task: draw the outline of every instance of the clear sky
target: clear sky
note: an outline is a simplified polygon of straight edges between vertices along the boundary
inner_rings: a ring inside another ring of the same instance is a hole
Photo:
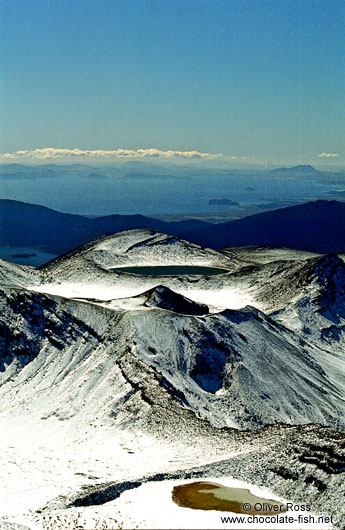
[[[66,154],[76,159],[95,155],[95,150],[114,151],[109,157],[120,157],[118,150],[156,149],[150,153],[159,158],[164,151],[198,152],[224,155],[255,163],[321,163],[345,165],[344,133],[345,115],[345,5],[343,0],[1,0],[1,153],[24,151],[18,158],[64,156],[55,149],[80,149]],[[54,148],[49,153],[35,149]]]

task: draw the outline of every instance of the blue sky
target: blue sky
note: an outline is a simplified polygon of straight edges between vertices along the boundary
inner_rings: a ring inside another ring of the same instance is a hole
[[[345,10],[343,0],[224,0],[79,0],[1,0],[1,68],[2,72],[0,153],[9,153],[9,160],[62,159],[119,158],[119,149],[125,150],[125,156],[139,157],[137,150],[144,150],[145,156],[166,157],[165,152],[223,154],[225,159],[248,163],[280,163],[345,164],[344,137],[344,92]]]

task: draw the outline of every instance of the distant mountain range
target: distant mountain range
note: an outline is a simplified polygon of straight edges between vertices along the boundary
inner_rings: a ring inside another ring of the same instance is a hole
[[[308,177],[312,175],[319,176],[324,174],[324,173],[314,168],[313,166],[309,165],[296,165],[298,166],[290,167],[282,167],[271,170],[271,173],[279,174],[281,175],[308,176]]]
[[[33,165],[15,164],[0,164],[0,178],[12,178],[21,179],[69,176],[73,173],[89,178],[104,178],[110,175],[125,175],[129,177],[137,177],[141,178],[166,175],[195,175],[215,173],[217,174],[222,173],[238,175],[241,174],[247,174],[266,175],[266,176],[278,174],[281,176],[292,177],[299,176],[328,178],[335,175],[344,175],[344,168],[328,166],[326,172],[322,166],[317,169],[310,165],[305,164],[296,166],[271,168],[257,167],[249,165],[245,167],[237,168],[216,168],[182,165],[178,165],[151,163],[140,161],[132,161],[119,164],[115,166],[84,164],[38,164]]]
[[[194,220],[188,220],[177,222],[167,222],[139,215],[114,215],[92,218],[59,212],[45,207],[11,200],[0,200],[0,245],[5,246],[35,248],[53,254],[62,254],[96,237],[134,228],[149,228],[179,237],[200,245],[218,249],[234,246],[256,245],[263,246],[278,246],[323,253],[345,253],[345,204],[338,201],[319,200],[249,216],[238,220],[215,224]]]

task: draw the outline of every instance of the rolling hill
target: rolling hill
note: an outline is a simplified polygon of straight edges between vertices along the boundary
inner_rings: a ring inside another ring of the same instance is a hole
[[[175,222],[167,222],[138,215],[113,215],[93,218],[63,213],[41,206],[9,200],[0,200],[0,245],[5,246],[20,247],[24,246],[34,248],[57,255],[64,253],[96,237],[134,228],[149,228],[182,238],[203,246],[219,249],[227,247],[248,245],[285,247],[321,253],[345,253],[345,204],[339,201],[320,200],[303,204],[261,213],[241,219],[223,223],[213,224],[195,220]]]

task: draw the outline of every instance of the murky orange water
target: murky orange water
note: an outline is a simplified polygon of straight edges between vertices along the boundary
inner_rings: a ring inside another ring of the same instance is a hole
[[[204,481],[200,481],[173,487],[172,498],[175,503],[182,507],[203,510],[214,510],[248,514],[271,515],[286,512],[287,510],[286,505],[278,501],[259,497],[252,494],[248,489],[227,487],[216,483]]]

